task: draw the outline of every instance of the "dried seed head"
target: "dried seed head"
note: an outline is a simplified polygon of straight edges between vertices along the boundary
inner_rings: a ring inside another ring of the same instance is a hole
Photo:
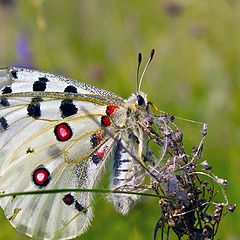
[[[199,200],[199,206],[200,210],[203,210],[205,207],[207,202],[205,198],[203,198]]]
[[[219,222],[221,219],[223,208],[224,204],[223,206],[223,203],[218,203],[215,207],[215,209],[213,217],[214,221]]]
[[[174,227],[175,225],[175,223],[173,219],[168,219],[168,224],[170,227]]]
[[[214,236],[214,232],[211,226],[207,225],[206,224],[203,230],[203,236],[206,238],[210,238]]]
[[[213,189],[212,188],[208,188],[207,190],[209,194],[212,193],[213,193]]]
[[[171,228],[178,238],[186,237],[189,239],[212,239],[215,237],[220,221],[225,214],[223,214],[224,204],[220,203],[216,205],[214,211],[210,206],[212,205],[217,193],[215,186],[216,182],[224,187],[228,186],[227,180],[216,177],[211,171],[212,168],[206,159],[199,164],[202,155],[204,140],[207,133],[207,125],[203,123],[202,138],[198,146],[192,146],[192,151],[188,152],[189,146],[185,147],[183,140],[183,131],[177,127],[178,118],[174,123],[174,118],[167,114],[159,116],[159,127],[160,131],[167,141],[166,148],[166,153],[161,164],[158,169],[158,173],[157,177],[161,191],[169,198],[160,200],[161,216],[155,229],[155,236],[160,227],[164,232],[164,224],[168,225],[169,229]],[[228,212],[233,212],[237,205],[233,204],[228,206]],[[160,146],[165,144],[157,140]],[[168,231],[167,235],[166,240],[170,236]],[[225,193],[223,193],[225,198]],[[185,140],[185,131],[184,138]]]
[[[169,136],[172,141],[177,143],[182,141],[183,139],[183,135],[182,131],[178,129],[178,130],[175,131],[170,134],[170,136]]]
[[[204,213],[202,217],[203,221],[206,223],[208,223],[212,221],[212,216],[211,216],[206,213]]]
[[[236,204],[230,204],[228,207],[228,211],[229,213],[233,213],[235,210],[237,206]]]
[[[207,187],[208,183],[208,182],[203,180],[202,182],[201,180],[201,185],[203,188]]]
[[[172,146],[172,150],[174,155],[181,156],[185,155],[184,154],[184,150],[182,146],[176,145],[174,146]]]
[[[199,164],[202,165],[203,169],[206,170],[211,170],[212,168],[209,164],[207,160],[204,161]]]
[[[193,146],[192,149],[192,151],[193,155],[197,153],[198,149],[198,147],[197,146]]]
[[[225,189],[228,185],[228,181],[225,179],[220,178],[216,177],[217,183],[221,184]]]
[[[197,195],[202,194],[204,192],[200,189],[198,187],[195,191]]]

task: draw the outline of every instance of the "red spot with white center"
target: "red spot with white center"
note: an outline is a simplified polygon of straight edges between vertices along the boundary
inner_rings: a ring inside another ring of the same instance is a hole
[[[56,137],[58,141],[65,141],[69,140],[72,136],[72,130],[70,126],[66,123],[61,123],[56,126],[55,127],[54,132]]]
[[[101,124],[106,127],[110,126],[111,125],[111,121],[109,117],[107,116],[102,116],[101,120]]]
[[[74,202],[74,197],[69,193],[70,194],[66,194],[63,198],[64,203],[69,206],[73,204]]]
[[[119,109],[119,106],[112,105],[108,105],[110,106],[107,106],[106,113],[109,117],[110,116],[115,112],[118,107]]]
[[[32,179],[35,185],[39,187],[40,188],[44,187],[48,185],[51,179],[50,173],[44,166],[40,166],[38,167],[34,170],[34,171],[32,175]]]

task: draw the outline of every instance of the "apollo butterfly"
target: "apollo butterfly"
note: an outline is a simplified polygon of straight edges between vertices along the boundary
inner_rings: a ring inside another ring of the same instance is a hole
[[[104,168],[106,160],[112,156],[113,165],[110,189],[115,189],[126,192],[143,192],[142,186],[145,178],[164,156],[167,148],[167,139],[169,128],[165,121],[151,113],[151,107],[156,108],[148,100],[147,95],[140,91],[142,78],[137,77],[137,91],[126,100],[115,94],[90,85],[52,74],[33,70],[13,67],[0,69],[0,192],[5,194],[16,192],[37,191],[45,189],[91,189],[95,187]],[[0,203],[6,216],[14,227],[28,236],[45,239],[70,239],[79,235],[86,231],[93,216],[92,203],[92,193],[86,191],[49,194],[24,195],[0,198]],[[121,214],[127,214],[138,199],[139,195],[132,195],[117,193],[112,193],[107,197]],[[152,140],[160,147],[160,155],[156,158],[148,146]],[[143,72],[144,73],[153,56],[154,52],[152,50],[148,63]],[[141,61],[141,55],[139,55],[138,74]]]

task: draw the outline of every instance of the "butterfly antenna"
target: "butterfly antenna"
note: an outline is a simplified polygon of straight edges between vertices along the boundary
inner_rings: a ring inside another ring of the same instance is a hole
[[[140,92],[142,81],[146,71],[149,65],[153,58],[155,51],[153,48],[152,51],[151,51],[149,59],[144,69],[140,79],[138,83],[137,93],[138,92]]]
[[[140,52],[138,55],[138,63],[137,68],[136,79],[137,77],[136,82],[136,89],[138,93],[140,88],[139,85],[139,75],[140,67],[142,60],[142,55]]]

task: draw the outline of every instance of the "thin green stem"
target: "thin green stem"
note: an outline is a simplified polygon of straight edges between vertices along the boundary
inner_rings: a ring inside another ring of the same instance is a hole
[[[53,194],[67,192],[90,192],[106,194],[109,193],[116,193],[133,195],[137,195],[153,197],[160,198],[166,198],[166,196],[162,196],[154,194],[137,192],[132,192],[116,190],[98,189],[51,189],[49,190],[40,190],[34,191],[16,192],[8,193],[4,194],[0,194],[0,198],[11,196],[27,195],[44,194]]]

